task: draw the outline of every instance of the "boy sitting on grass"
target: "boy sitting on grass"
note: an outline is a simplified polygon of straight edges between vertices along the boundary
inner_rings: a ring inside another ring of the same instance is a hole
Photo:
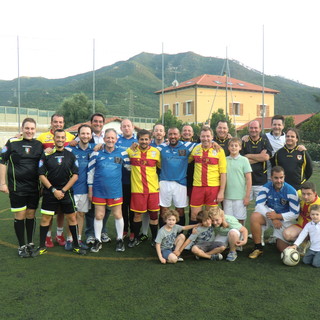
[[[288,247],[296,249],[309,235],[310,239],[310,243],[311,243],[310,247],[303,258],[303,264],[309,264],[315,267],[320,267],[320,205],[312,205],[310,209],[310,216],[312,221],[308,222],[302,230],[298,237],[292,246]]]
[[[227,256],[226,261],[235,261],[237,257],[236,247],[245,245],[247,242],[248,234],[248,230],[234,217],[229,215],[225,215],[223,210],[222,210],[217,206],[210,209],[210,215],[215,231],[216,236],[215,238],[215,242],[219,242],[223,245],[216,249],[220,248],[220,252],[222,252],[229,246],[230,250]],[[242,234],[242,240],[240,239]]]
[[[164,212],[163,219],[165,224],[158,232],[157,236],[155,240],[156,244],[155,246],[156,248],[157,254],[161,263],[165,264],[166,262],[171,263],[175,263],[179,261],[183,261],[183,258],[179,257],[180,255],[180,248],[184,242],[185,238],[184,234],[180,233],[184,230],[188,230],[198,225],[181,226],[176,224],[179,220],[179,215],[177,211],[171,209]]]
[[[223,256],[219,253],[224,251],[220,249],[222,244],[214,241],[214,229],[212,225],[212,221],[209,215],[209,211],[203,210],[198,213],[196,218],[198,223],[199,223],[199,227],[195,228],[192,233],[189,237],[183,244],[179,250],[179,255],[186,247],[191,245],[191,251],[197,259],[204,258],[216,261],[222,260]]]

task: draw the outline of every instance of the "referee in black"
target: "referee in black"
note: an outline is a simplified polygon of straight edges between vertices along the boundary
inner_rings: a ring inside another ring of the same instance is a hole
[[[14,228],[19,244],[18,255],[23,258],[30,257],[31,250],[33,249],[33,238],[35,227],[35,212],[38,206],[40,193],[40,185],[38,175],[38,164],[44,151],[41,143],[33,138],[36,132],[36,121],[32,118],[25,118],[22,123],[22,134],[21,138],[10,138],[4,147],[0,155],[0,191],[9,194],[11,210],[14,214]],[[25,228],[27,236],[27,244],[25,241]],[[7,175],[8,185],[6,182],[6,174]]]
[[[39,163],[39,177],[44,187],[43,194],[43,198],[41,210],[42,215],[40,227],[40,245],[32,256],[42,255],[48,251],[45,245],[46,237],[52,217],[59,208],[63,214],[65,214],[68,222],[70,231],[72,235],[74,247],[72,252],[79,254],[86,254],[86,251],[79,247],[78,238],[78,229],[76,215],[76,209],[72,191],[72,187],[78,178],[78,168],[75,156],[64,148],[64,144],[66,139],[66,132],[62,129],[57,129],[54,133],[53,139],[55,144],[54,152],[50,154],[45,154]]]

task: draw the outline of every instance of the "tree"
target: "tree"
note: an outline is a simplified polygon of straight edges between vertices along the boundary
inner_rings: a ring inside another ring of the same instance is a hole
[[[285,131],[286,133],[289,128],[293,128],[295,127],[294,118],[291,116],[287,116],[289,117],[285,117],[284,129],[284,133]]]
[[[301,125],[300,134],[301,132],[301,138],[304,140],[309,142],[320,143],[320,129],[319,131],[320,125],[320,115],[319,113],[315,115],[311,118],[311,119]]]
[[[84,122],[89,120],[91,114],[93,109],[92,106],[92,101],[89,101],[87,96],[83,93],[75,94],[68,98],[64,99],[64,100],[61,106],[58,110],[58,113],[64,115],[65,123],[66,128],[78,123]],[[103,103],[99,99],[96,103],[96,112],[100,112],[104,114],[106,113],[106,109]]]
[[[169,128],[174,127],[176,127],[181,131],[183,124],[184,123],[180,120],[178,120],[178,118],[172,114],[171,110],[169,110],[164,113],[164,120],[165,132],[167,132]],[[162,124],[162,117],[160,117],[156,122],[156,124]]]
[[[235,135],[236,129],[235,131],[235,127],[232,123],[230,117],[227,118],[225,114],[223,109],[219,108],[218,111],[212,113],[212,116],[210,122],[210,126],[214,132],[216,132],[215,131],[218,121],[223,120],[223,121],[227,121],[229,129],[229,133],[233,136]]]

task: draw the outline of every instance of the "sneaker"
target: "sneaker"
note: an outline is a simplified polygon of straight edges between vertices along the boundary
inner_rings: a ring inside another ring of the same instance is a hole
[[[138,237],[139,241],[141,242],[145,241],[149,239],[148,235],[142,234],[141,233]]]
[[[37,255],[42,255],[47,253],[47,248],[45,247],[39,247],[34,251],[32,252],[31,256],[34,257],[39,256]]]
[[[306,252],[310,247],[311,244],[309,240],[305,241],[303,241],[297,249],[300,254],[300,256],[305,256]]]
[[[277,238],[272,235],[268,238],[267,243],[270,244],[276,244]]]
[[[88,250],[89,248],[82,240],[78,240],[79,246],[80,248],[84,250]]]
[[[47,236],[46,238],[45,245],[47,248],[51,248],[54,247],[54,243],[53,243],[51,235],[50,237]]]
[[[182,257],[178,257],[177,262],[183,262],[184,260]]]
[[[90,235],[90,236],[87,237],[86,242],[87,245],[92,244],[96,243],[95,242],[95,237]]]
[[[86,250],[83,249],[79,247],[77,248],[73,248],[72,252],[80,255],[86,255]]]
[[[34,243],[30,243],[26,245],[28,251],[30,255],[31,257],[31,255],[35,249],[35,247]]]
[[[236,251],[242,252],[243,250],[243,246],[237,246],[236,249]]]
[[[236,260],[237,259],[237,255],[236,251],[232,252],[233,251],[230,251],[227,256],[226,259],[226,260],[231,262]]]
[[[116,246],[116,250],[117,252],[121,252],[125,251],[125,248],[123,239],[117,239]]]
[[[199,256],[195,256],[196,261],[197,260],[200,260],[200,257]]]
[[[111,242],[111,238],[109,237],[107,233],[101,233],[101,240],[104,244],[105,243]]]
[[[90,250],[90,252],[98,253],[101,248],[102,250],[102,242],[100,242],[100,241],[96,239],[94,244],[93,245]]]
[[[211,256],[211,260],[214,261],[219,261],[223,259],[223,258],[222,254],[218,253],[219,254],[212,254]]]
[[[69,240],[67,240],[64,247],[66,251],[72,251],[73,249],[73,242]]]
[[[128,245],[129,248],[132,248],[139,245],[140,243],[138,239],[137,238],[133,238],[133,240],[130,239]]]
[[[55,239],[56,241],[59,245],[60,246],[65,246],[66,242],[64,237],[62,233],[59,237],[59,235],[56,235]]]
[[[134,233],[130,233],[129,240],[129,241],[133,241],[135,237],[134,238]]]
[[[251,253],[249,254],[249,258],[254,259],[258,258],[259,256],[263,254],[263,250],[257,249],[256,249]]]
[[[30,257],[30,253],[28,249],[27,245],[24,245],[18,248],[18,256],[22,258],[28,258]]]

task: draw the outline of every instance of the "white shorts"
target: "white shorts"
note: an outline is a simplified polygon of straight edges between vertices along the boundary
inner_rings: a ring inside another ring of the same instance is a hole
[[[263,186],[264,185],[259,186],[261,185],[256,185],[251,187],[250,196],[250,201],[253,200],[255,200],[257,197],[260,191],[262,190]]]
[[[246,220],[247,216],[247,209],[245,205],[244,207],[243,200],[233,200],[225,199],[223,202],[223,209],[225,213],[225,214],[233,216],[239,220]]]
[[[89,208],[91,208],[91,202],[89,201],[88,194],[77,194],[73,196],[75,197],[74,198],[78,213],[79,212],[83,212],[85,213],[89,211]]]
[[[273,228],[273,236],[277,239],[287,242],[284,238],[283,235],[283,233],[284,229],[294,224],[296,222],[294,221],[281,221],[282,225],[283,226],[279,229],[274,228],[273,224],[271,220],[266,217],[266,213],[274,210],[266,206],[264,206],[260,205],[256,207],[255,211],[260,213],[260,214],[264,216],[266,223],[267,230],[270,226],[271,227]]]
[[[238,229],[231,229],[230,231],[229,229],[228,235],[224,236],[220,235],[217,235],[214,240],[214,242],[219,242],[223,244],[223,246],[227,247],[228,245],[229,234],[232,230],[232,232],[236,232],[239,236],[239,240],[240,239],[241,233]]]
[[[178,183],[175,181],[160,181],[160,206],[167,208],[171,207],[172,201],[176,208],[184,208],[188,206],[187,197],[187,187]]]

